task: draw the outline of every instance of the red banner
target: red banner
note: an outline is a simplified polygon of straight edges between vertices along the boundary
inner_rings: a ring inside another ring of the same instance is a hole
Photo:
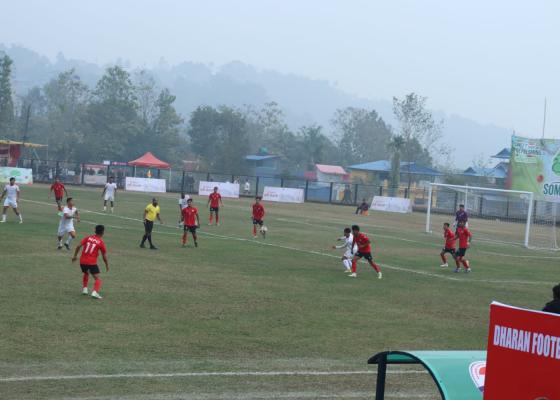
[[[486,375],[484,393],[484,399],[489,400],[518,399],[545,400],[560,399],[560,315],[556,315],[542,312],[518,308],[494,302],[490,308],[490,323],[487,352]]]

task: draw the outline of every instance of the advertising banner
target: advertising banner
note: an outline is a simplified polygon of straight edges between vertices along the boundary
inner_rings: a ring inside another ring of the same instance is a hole
[[[556,202],[560,202],[560,140],[554,139],[536,139],[517,136],[512,136],[512,143],[510,164],[511,190],[529,191],[534,193],[536,200],[544,200]]]
[[[130,191],[149,192],[162,193],[166,193],[166,183],[165,179],[156,179],[144,178],[130,177],[126,177],[125,186],[125,190]]]
[[[104,185],[107,183],[107,179],[105,175],[86,175],[88,174],[84,175],[84,183],[90,185]]]
[[[10,178],[13,177],[16,179],[16,184],[32,184],[33,180],[32,169],[9,167],[0,167],[0,183],[8,183]]]
[[[490,305],[490,319],[484,389],[484,399],[489,400],[518,399],[534,399],[545,400],[560,399],[560,385],[558,379],[560,375],[560,315],[518,308],[494,302]]]
[[[293,203],[304,203],[304,190],[299,188],[286,188],[265,186],[263,193],[263,200],[266,201],[280,202]]]
[[[218,187],[218,191],[222,197],[229,198],[239,198],[239,193],[240,185],[237,183],[220,182],[206,181],[199,181],[199,190],[198,194],[202,196],[206,196],[213,192],[213,187]]]
[[[410,199],[390,197],[380,196],[374,196],[370,209],[372,210],[389,212],[404,213],[411,213],[411,204]]]

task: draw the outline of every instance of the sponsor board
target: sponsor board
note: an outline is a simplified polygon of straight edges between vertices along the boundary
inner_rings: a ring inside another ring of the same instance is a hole
[[[162,193],[166,193],[166,183],[165,179],[138,178],[134,177],[126,177],[125,186],[125,190],[130,191],[149,192]]]
[[[214,187],[218,187],[218,191],[222,197],[229,198],[239,198],[239,193],[240,185],[237,183],[222,182],[204,181],[200,181],[198,194],[202,196],[206,196],[213,192]]]
[[[10,178],[13,177],[16,179],[16,184],[32,184],[33,180],[32,169],[21,168],[9,167],[0,167],[0,183],[8,183]]]
[[[380,196],[375,196],[372,201],[370,209],[372,210],[390,212],[403,213],[407,213],[411,212],[411,204],[410,199]]]
[[[304,203],[304,190],[299,188],[286,188],[265,186],[262,197],[264,201],[280,202],[293,203]]]
[[[90,185],[104,185],[107,183],[107,179],[105,175],[84,175],[84,183]]]
[[[560,315],[524,309],[493,302],[490,307],[490,319],[484,389],[484,399],[488,400],[517,399],[560,399],[560,385],[557,380],[560,375]]]

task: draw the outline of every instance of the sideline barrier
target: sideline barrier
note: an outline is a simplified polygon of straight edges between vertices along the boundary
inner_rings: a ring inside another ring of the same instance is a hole
[[[431,375],[441,395],[443,400],[478,400],[483,398],[486,355],[486,351],[386,351],[374,355],[368,360],[368,364],[378,364],[376,392],[376,400],[383,400],[385,396],[385,385],[387,365],[392,364],[412,364],[423,365]]]

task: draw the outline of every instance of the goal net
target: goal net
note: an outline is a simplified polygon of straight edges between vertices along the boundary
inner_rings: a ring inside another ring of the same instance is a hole
[[[469,226],[477,240],[523,245],[527,247],[558,250],[558,214],[560,207],[557,203],[552,203],[544,201],[534,201],[533,193],[528,192],[477,187],[440,184],[430,184],[426,224],[426,232],[441,232],[443,223],[448,222],[452,225],[455,221],[455,213],[461,204],[464,205],[469,217]]]

